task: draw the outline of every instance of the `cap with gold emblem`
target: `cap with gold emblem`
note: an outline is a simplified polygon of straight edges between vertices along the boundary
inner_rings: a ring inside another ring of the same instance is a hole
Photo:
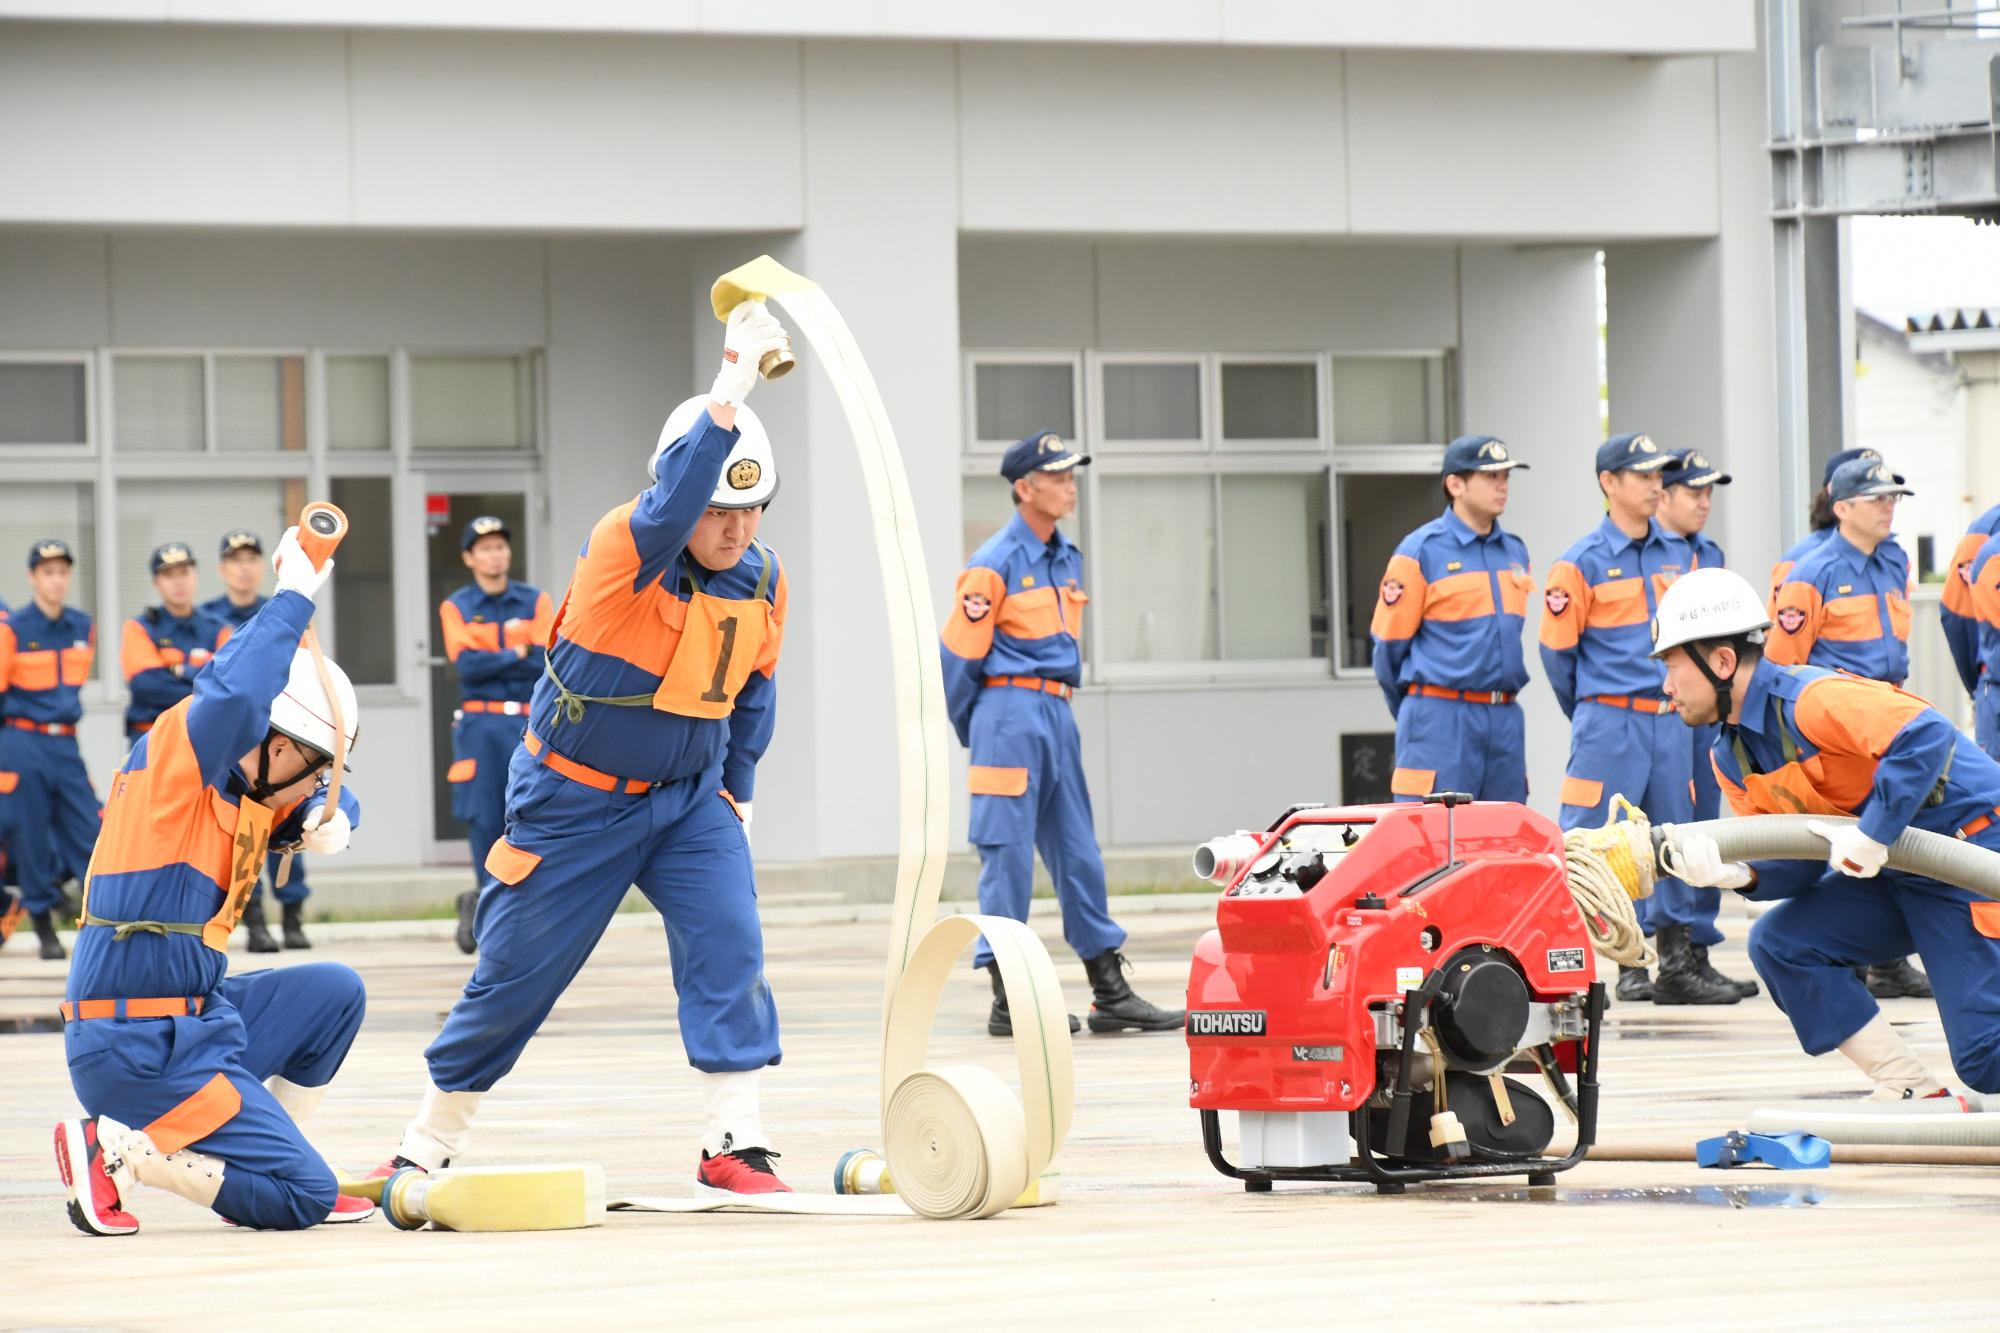
[[[740,404],[736,409],[735,426],[739,436],[725,460],[708,507],[724,509],[762,508],[770,503],[779,485],[773,448],[766,430],[754,412]],[[709,395],[703,394],[686,400],[675,408],[664,424],[647,468],[656,482],[660,460],[670,449],[681,447],[709,407]]]
[[[1840,466],[1833,474],[1828,486],[1829,498],[1834,501],[1839,501],[1888,495],[1898,496],[1915,494],[1906,484],[1903,476],[1890,472],[1884,463],[1857,457]]]
[[[511,542],[512,534],[504,520],[496,516],[482,515],[474,518],[467,524],[462,533],[462,550],[469,551],[482,537],[497,536]]]
[[[1681,451],[1671,456],[1673,460],[1661,474],[1664,485],[1671,486],[1701,487],[1732,484],[1731,474],[1724,473],[1701,451],[1689,449]]]
[[[1677,454],[1664,451],[1649,437],[1642,433],[1629,433],[1613,436],[1597,448],[1595,471],[1599,473],[1623,471],[1654,472],[1665,468],[1673,462]]]
[[[1446,447],[1440,474],[1446,476],[1472,472],[1500,472],[1531,466],[1512,455],[1507,446],[1497,438],[1484,435],[1465,435],[1454,440]]]
[[[167,542],[155,548],[149,559],[149,572],[154,575],[182,566],[195,566],[196,562],[190,547],[180,542]]]
[[[1059,472],[1090,464],[1090,456],[1080,453],[1054,432],[1038,431],[1010,446],[1002,458],[1000,473],[1012,483],[1036,471]]]
[[[74,557],[68,544],[60,539],[48,538],[36,542],[30,547],[27,564],[29,570],[33,570],[46,561],[61,560],[74,565]]]
[[[260,535],[248,529],[235,529],[225,533],[221,540],[219,554],[225,558],[241,550],[261,555],[263,551]]]

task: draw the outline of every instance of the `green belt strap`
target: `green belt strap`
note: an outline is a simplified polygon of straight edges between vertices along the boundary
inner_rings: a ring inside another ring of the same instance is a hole
[[[111,928],[114,932],[113,941],[122,941],[139,932],[154,933],[162,935],[179,934],[203,935],[206,923],[200,924],[146,920],[124,922],[105,919],[86,912],[82,920],[81,925]]]

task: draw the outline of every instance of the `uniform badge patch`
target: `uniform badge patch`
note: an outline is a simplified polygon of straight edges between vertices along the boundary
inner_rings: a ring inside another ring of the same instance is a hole
[[[744,458],[731,465],[727,472],[728,483],[733,490],[747,490],[756,486],[761,479],[761,466],[755,459]]]
[[[1382,601],[1385,605],[1393,606],[1399,602],[1405,592],[1404,585],[1397,579],[1386,579],[1381,586],[1380,593]]]
[[[1806,620],[1806,614],[1803,609],[1795,607],[1785,607],[1779,611],[1776,618],[1778,626],[1789,634],[1795,634],[1801,630]]]
[[[1571,598],[1565,589],[1553,587],[1547,590],[1545,594],[1545,605],[1550,614],[1559,616],[1566,612],[1570,604]]]
[[[975,623],[981,621],[990,613],[991,602],[985,595],[977,593],[966,593],[961,598],[961,608],[967,620]]]
[[[1960,563],[1956,568],[1956,572],[1962,583],[1969,586],[1973,581],[1972,561]]]

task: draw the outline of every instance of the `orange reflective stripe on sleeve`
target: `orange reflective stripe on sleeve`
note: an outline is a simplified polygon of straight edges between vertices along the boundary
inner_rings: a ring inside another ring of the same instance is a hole
[[[1774,613],[1779,595],[1795,564],[1793,561],[1781,560],[1774,564],[1770,577],[1770,607]]]
[[[1947,567],[1941,600],[1945,609],[1964,618],[1972,618],[1975,614],[1971,585],[1973,573],[1971,566],[1988,535],[1977,532],[1969,532],[1959,539]]]
[[[1424,607],[1424,619],[1453,622],[1495,615],[1490,577],[1483,570],[1448,575],[1430,584]]]
[[[454,663],[460,653],[467,650],[486,651],[501,651],[501,626],[489,624],[468,624],[456,604],[448,599],[440,603],[439,614],[443,632],[443,644],[446,658]]]
[[[236,1116],[241,1111],[241,1094],[224,1074],[217,1073],[198,1091],[143,1128],[161,1154],[175,1153],[211,1135]]]
[[[996,571],[982,567],[972,567],[961,571],[955,586],[953,604],[941,634],[944,647],[956,656],[969,661],[981,661],[989,654],[1000,612],[1007,600],[1004,580]]]
[[[1592,596],[1579,568],[1569,561],[1557,561],[1551,568],[1548,584],[1544,592],[1544,605],[1539,628],[1540,641],[1546,647],[1559,652],[1576,648],[1585,621],[1590,611]]]
[[[145,625],[135,617],[124,622],[121,640],[121,668],[124,678],[129,682],[143,671],[164,668],[171,665],[162,655]]]
[[[1413,557],[1397,553],[1391,557],[1378,590],[1378,597],[1369,632],[1376,638],[1386,640],[1407,640],[1415,635],[1424,618],[1428,589],[1420,563]]]
[[[1646,624],[1649,620],[1644,578],[1631,577],[1610,580],[1592,587],[1589,607],[1585,622],[1589,628],[1604,629]]]
[[[1797,581],[1788,581],[1779,590],[1772,609],[1773,630],[1767,634],[1764,654],[1767,659],[1782,665],[1801,665],[1807,662],[1819,633],[1823,609],[1819,590],[1810,584]]]

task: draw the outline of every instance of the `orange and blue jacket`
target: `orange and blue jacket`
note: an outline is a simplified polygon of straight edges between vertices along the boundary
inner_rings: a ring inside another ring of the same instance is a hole
[[[1996,533],[1979,548],[1972,559],[1970,579],[1973,611],[1977,618],[1978,648],[1978,673],[1990,688],[2000,689],[2000,533]]]
[[[1907,555],[1893,537],[1883,541],[1872,554],[1865,555],[1836,530],[1795,566],[1780,590],[1771,614],[1775,626],[1765,645],[1765,658],[1782,665],[1810,665],[1834,668],[1899,686],[1909,674],[1908,641],[1912,618],[1909,596],[1910,576]]]
[[[1952,555],[1941,594],[1941,622],[1955,666],[1968,694],[1976,694],[1980,675],[1986,669],[1981,630],[1981,619],[1973,594],[1973,580],[1982,549],[2000,530],[2000,503],[1981,515],[1957,544]]]
[[[1798,563],[1820,547],[1837,529],[1832,527],[1809,531],[1800,541],[1786,551],[1774,565],[1770,577],[1770,606],[1774,609],[1779,592]]]
[[[1573,716],[1577,702],[1596,696],[1662,698],[1665,677],[1662,665],[1651,657],[1651,623],[1660,595],[1690,566],[1691,550],[1683,539],[1666,532],[1652,519],[1643,538],[1630,538],[1608,518],[1570,548],[1549,572],[1540,627],[1541,658],[1552,688],[1566,716]]]
[[[187,617],[173,617],[164,606],[155,606],[124,622],[121,644],[121,667],[131,696],[125,715],[128,730],[151,724],[163,711],[192,694],[194,676],[228,637],[224,623],[199,606]]]
[[[1887,684],[1813,666],[1781,666],[1766,659],[1757,665],[1741,705],[1739,723],[1721,727],[1711,753],[1721,789],[1735,814],[1844,814],[1857,816],[1862,833],[1887,845],[1909,827],[1953,837],[1994,828],[2000,817],[2000,766],[1924,700]],[[1751,897],[1789,897],[1827,872],[1823,861],[1757,862],[1759,882]],[[1781,775],[1760,800],[1748,794],[1745,773]],[[1779,770],[1794,762],[1799,791],[1786,784]]]
[[[239,807],[251,785],[237,763],[267,735],[272,701],[282,692],[314,604],[298,592],[281,592],[196,675],[192,696],[168,709],[137,742],[112,782],[85,889],[85,910],[91,917],[121,922],[214,923],[219,944],[206,943],[201,934],[136,931],[119,940],[109,926],[86,925],[80,928],[67,983],[69,999],[204,996],[213,991],[227,971],[227,930],[217,918],[241,913],[242,901],[230,902],[229,885],[252,881],[263,865],[262,849],[239,846]],[[324,804],[324,793],[272,814],[270,845],[294,841],[307,812]],[[358,825],[360,810],[345,786],[341,806]]]
[[[81,687],[89,681],[94,660],[95,632],[90,615],[68,605],[52,620],[32,600],[0,621],[0,718],[19,719],[40,724],[75,724],[82,718]]]
[[[549,595],[530,585],[511,580],[499,595],[486,594],[476,582],[457,589],[438,606],[446,656],[458,671],[462,699],[500,702],[528,700],[544,672],[546,646],[555,618]],[[524,657],[514,651],[517,646],[527,647]]]
[[[1081,636],[1087,595],[1081,590],[1083,570],[1080,549],[1058,530],[1043,542],[1018,514],[976,550],[956,582],[954,603],[941,634],[941,658],[948,714],[961,743],[969,746],[972,713],[989,677],[1035,676],[1075,686],[1081,683]]]
[[[1495,524],[1482,536],[1449,509],[1405,537],[1392,555],[1381,583],[1371,625],[1373,669],[1394,717],[1411,687],[1424,685],[1479,692],[1518,693],[1529,679],[1521,641],[1526,609],[1534,586],[1525,542]]]
[[[731,570],[704,570],[685,548],[706,508],[739,432],[715,425],[705,411],[657,463],[655,486],[598,520],[580,553],[555,621],[544,676],[535,689],[529,727],[539,744],[570,760],[618,779],[662,783],[698,776],[721,763],[723,786],[737,802],[752,800],[756,765],[768,746],[775,723],[775,674],[788,606],[787,579],[774,551],[755,542]],[[550,673],[573,695],[605,698],[653,696],[651,708],[587,704],[572,718]],[[697,594],[731,604],[729,613],[712,622],[690,614]],[[754,650],[738,647],[756,639],[740,623],[761,620],[766,629]]]

